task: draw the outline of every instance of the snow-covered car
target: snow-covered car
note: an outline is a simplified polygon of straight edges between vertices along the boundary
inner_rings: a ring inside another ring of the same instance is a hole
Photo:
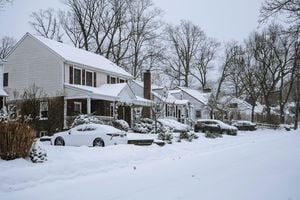
[[[111,126],[98,124],[83,124],[73,128],[68,131],[54,134],[51,139],[52,144],[62,146],[66,145],[71,146],[80,146],[84,145],[89,146],[96,146],[103,147],[108,145],[121,144],[127,144],[127,135],[125,132],[115,128]]]
[[[226,124],[223,122],[219,120],[207,119],[201,119],[196,121],[194,128],[194,131],[197,132],[201,131],[202,132],[206,132],[206,131],[219,133],[221,134],[225,133],[229,135],[237,135],[237,133],[238,129],[236,127]]]
[[[238,130],[246,130],[253,131],[257,129],[256,124],[249,121],[238,121],[232,124],[232,126],[234,126],[238,128]]]

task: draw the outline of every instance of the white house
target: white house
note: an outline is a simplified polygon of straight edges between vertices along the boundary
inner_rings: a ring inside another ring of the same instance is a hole
[[[228,113],[229,120],[251,120],[252,106],[246,101],[242,99],[238,98],[228,95],[229,96],[225,96],[220,99],[220,103],[223,105],[224,111],[225,109]],[[263,107],[258,101],[254,109],[254,114],[262,114],[263,110]]]
[[[54,98],[61,97],[63,107],[61,113],[64,123],[64,127],[68,126],[68,121],[80,113],[93,114],[101,116],[104,118],[113,118],[118,112],[118,118],[126,120],[130,125],[132,117],[132,108],[135,106],[146,107],[150,105],[151,101],[135,95],[129,85],[132,80],[132,75],[102,56],[97,54],[73,47],[66,44],[26,33],[15,46],[8,56],[4,71],[4,77],[7,77],[4,88],[8,94],[7,102],[14,102],[22,99],[21,94],[27,89],[34,85],[42,89],[47,94],[47,100],[40,103],[40,118],[45,119],[58,117],[54,115],[50,116],[50,110],[49,99]]]
[[[152,88],[151,92],[152,94],[152,98],[154,102],[158,101],[162,101],[165,105],[162,111],[162,117],[169,117],[177,119],[180,122],[188,124],[193,124],[197,119],[210,118],[210,110],[208,106],[208,103],[211,93],[204,93],[199,90],[191,89],[183,87],[178,87],[173,90],[169,90],[165,87],[157,86],[152,84]],[[136,95],[142,95],[143,91],[144,83],[139,81],[131,81],[131,87]]]

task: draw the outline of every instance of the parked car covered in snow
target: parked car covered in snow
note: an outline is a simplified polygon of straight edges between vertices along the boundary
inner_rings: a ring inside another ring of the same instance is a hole
[[[246,130],[253,131],[257,129],[256,124],[249,121],[238,121],[232,124],[232,126],[234,126],[238,128],[238,130]]]
[[[225,133],[229,135],[237,135],[237,131],[238,129],[236,127],[226,124],[223,122],[219,120],[207,119],[200,119],[199,121],[198,119],[194,127],[194,131],[197,132],[202,131],[200,132],[205,132],[209,131],[210,132],[214,132],[222,134]]]
[[[83,124],[73,128],[68,131],[59,133],[53,135],[51,139],[52,144],[57,145],[63,146],[65,145],[76,146],[80,146],[84,145],[89,146],[96,146],[103,147],[108,145],[121,144],[127,144],[127,137],[126,133],[122,131],[111,126],[98,124]]]

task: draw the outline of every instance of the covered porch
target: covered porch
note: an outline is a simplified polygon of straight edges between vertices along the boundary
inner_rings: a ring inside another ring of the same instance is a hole
[[[97,88],[93,87],[86,86],[65,84],[64,115],[65,122],[64,124],[65,128],[68,128],[79,114],[86,114],[98,116],[101,120],[105,121],[109,121],[119,119],[125,120],[131,127],[133,117],[133,113],[136,108],[140,108],[147,107],[151,106],[152,101],[135,96],[130,88],[125,82],[121,84],[105,84]]]

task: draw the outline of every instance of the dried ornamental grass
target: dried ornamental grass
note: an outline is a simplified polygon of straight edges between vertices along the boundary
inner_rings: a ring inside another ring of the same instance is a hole
[[[27,157],[33,142],[36,135],[36,134],[35,130],[31,128],[26,124],[15,122],[8,122],[6,123],[0,123],[0,155],[1,159],[8,160]]]

